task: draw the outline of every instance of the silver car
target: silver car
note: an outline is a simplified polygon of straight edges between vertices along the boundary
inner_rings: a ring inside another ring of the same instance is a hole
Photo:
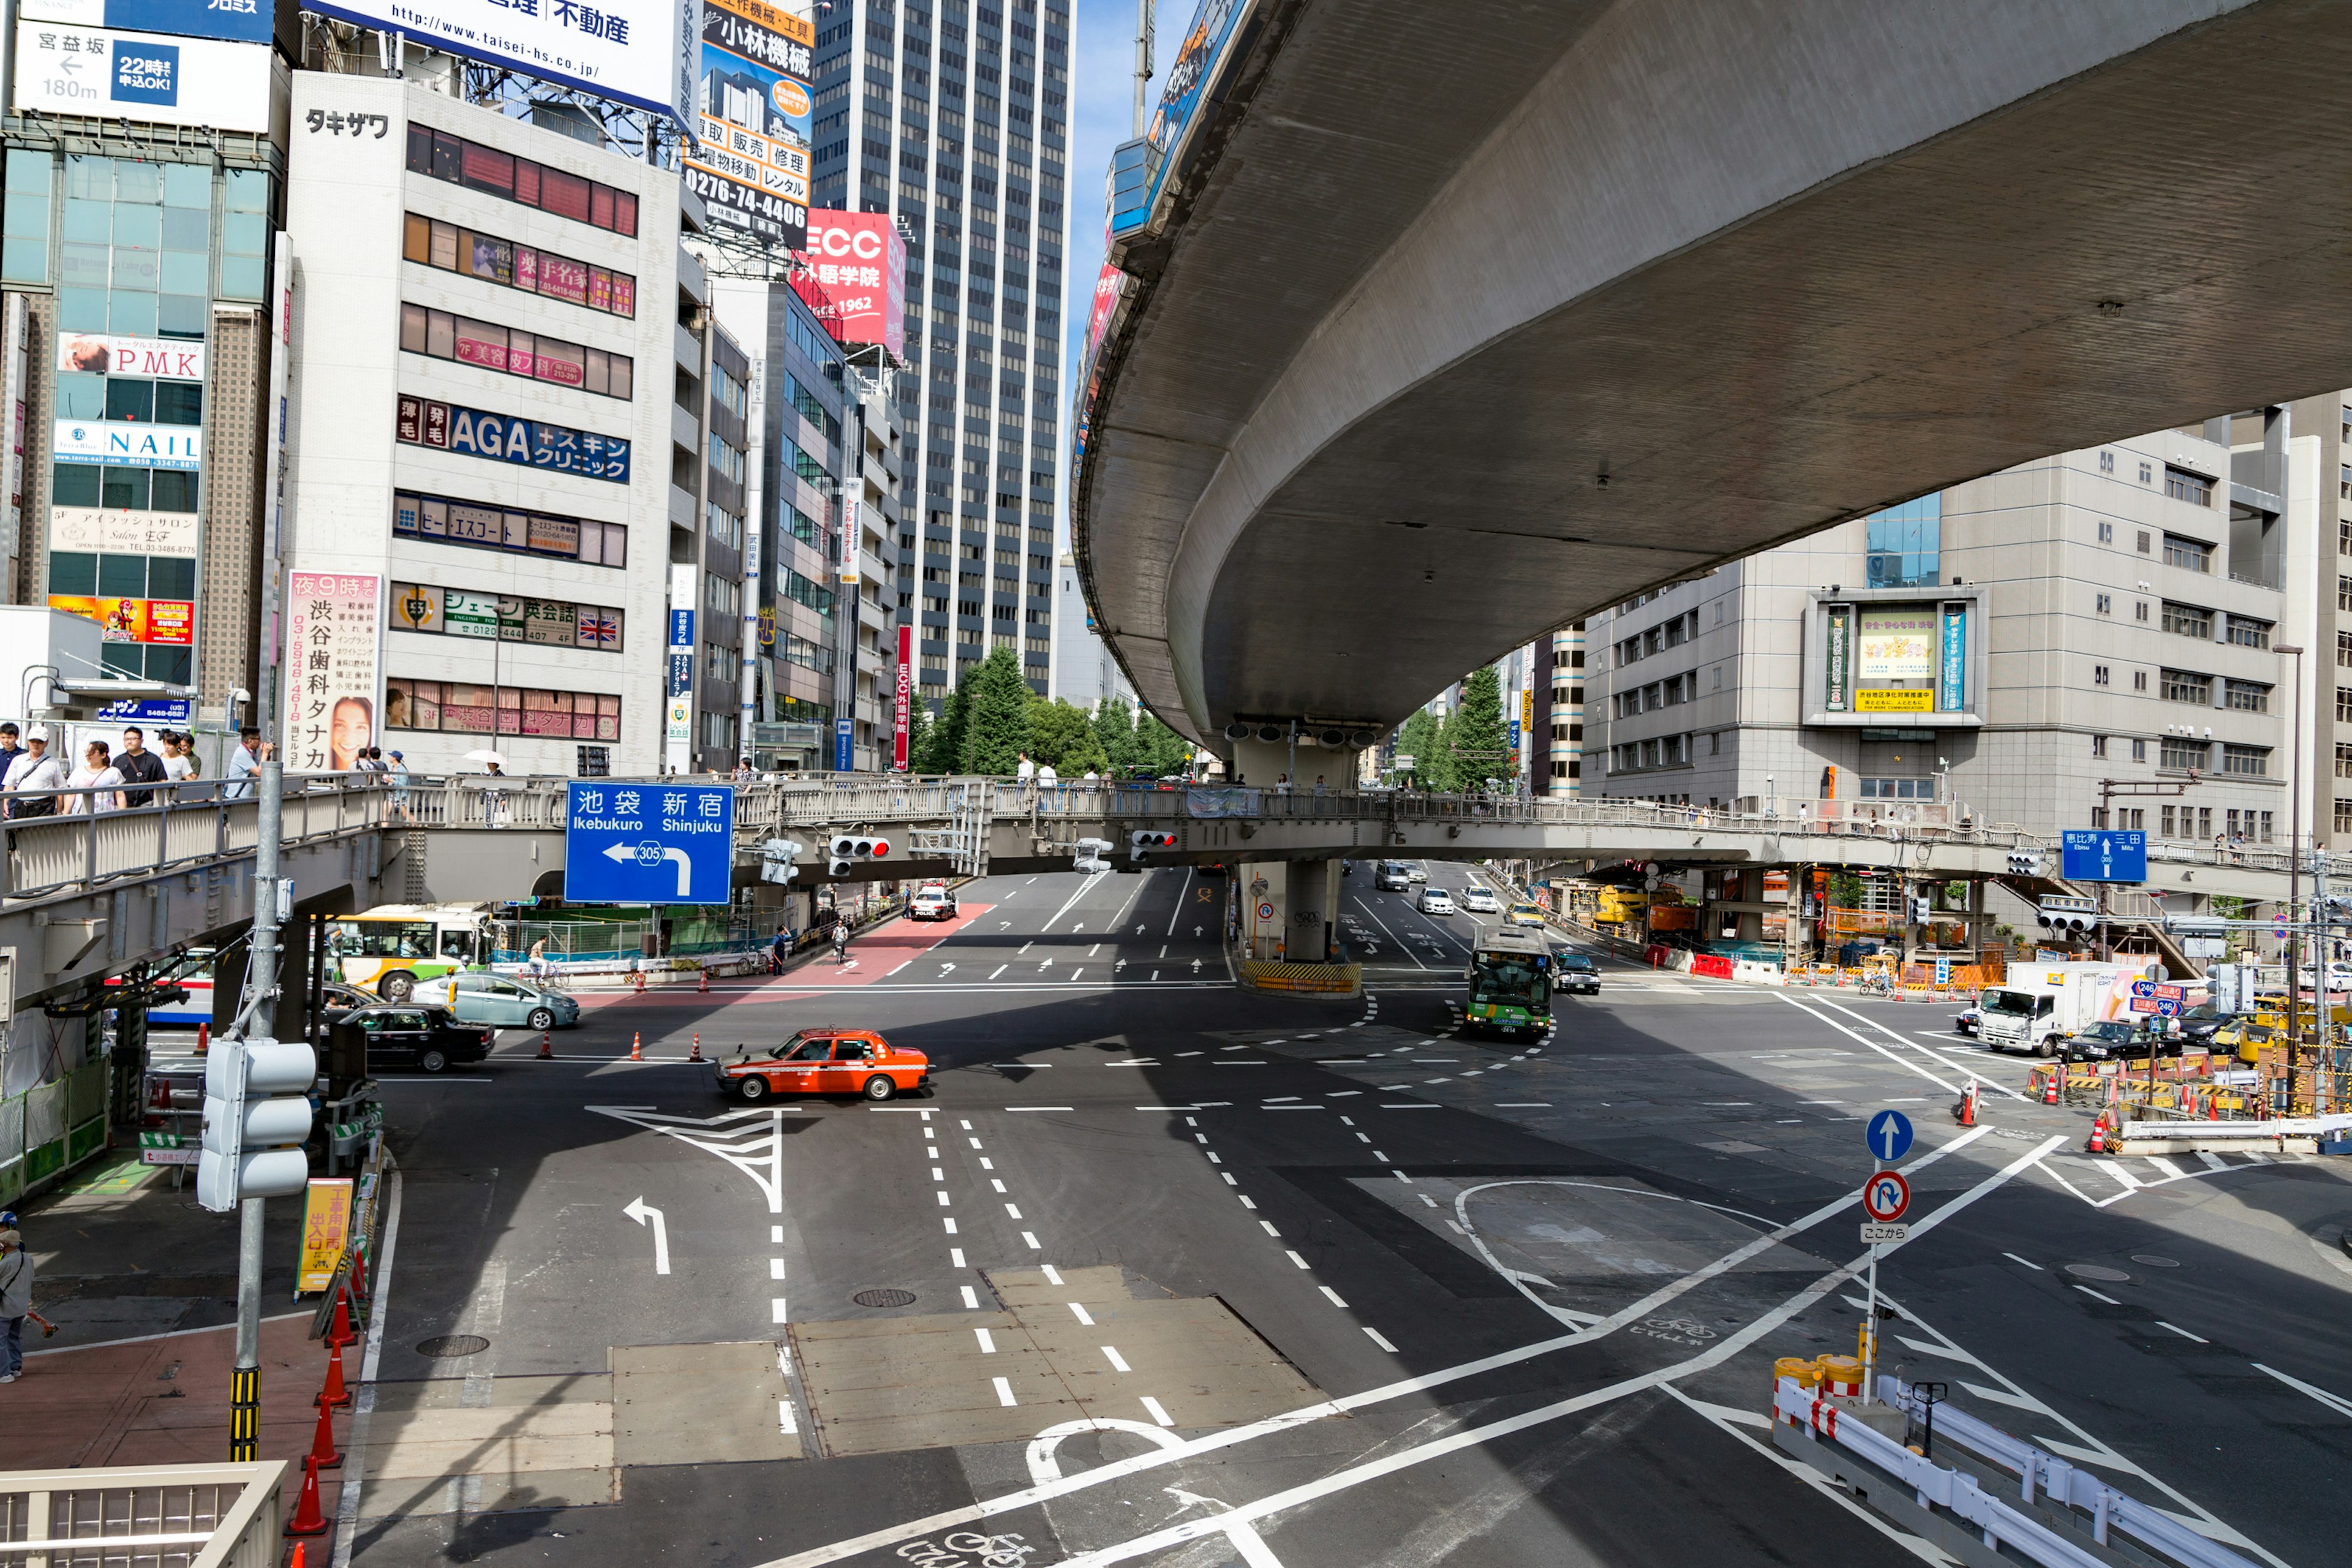
[[[458,1023],[528,1028],[540,1031],[578,1025],[581,1006],[573,997],[513,976],[480,972],[467,972],[416,984],[413,1000],[446,1006]]]

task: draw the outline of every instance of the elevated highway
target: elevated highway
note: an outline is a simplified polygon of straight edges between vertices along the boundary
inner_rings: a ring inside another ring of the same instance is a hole
[[[1306,720],[1345,731],[1391,725],[1465,669],[1600,608],[1853,516],[2032,458],[2342,385],[2352,342],[2336,277],[2352,239],[2352,123],[2334,105],[2352,58],[2352,8],[2318,0],[1238,0],[1196,110],[1173,116],[1169,163],[1139,229],[1111,246],[1121,289],[1079,375],[1084,445],[1073,488],[1073,547],[1097,622],[1144,701],[1176,728],[1223,752],[1231,726]]]

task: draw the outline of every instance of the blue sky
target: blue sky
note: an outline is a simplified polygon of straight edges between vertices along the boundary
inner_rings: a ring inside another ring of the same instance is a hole
[[[1136,0],[1075,0],[1072,75],[1072,144],[1066,189],[1069,232],[1066,246],[1065,353],[1064,397],[1072,399],[1094,283],[1101,265],[1106,172],[1112,149],[1131,134]],[[1156,74],[1150,89],[1154,101],[1175,47],[1196,8],[1196,0],[1160,0],[1155,22]],[[1067,482],[1061,487],[1059,535],[1066,540]],[[1066,458],[1070,424],[1066,402],[1062,413]]]

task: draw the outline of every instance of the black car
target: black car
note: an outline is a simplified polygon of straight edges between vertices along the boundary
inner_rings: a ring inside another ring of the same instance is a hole
[[[2064,1055],[2068,1061],[2107,1061],[2179,1054],[2179,1042],[2166,1037],[2147,1025],[2111,1020],[2091,1023],[2067,1040]]]
[[[1555,956],[1554,990],[1560,993],[1584,993],[1597,995],[1601,988],[1598,970],[1591,959],[1580,953],[1563,952]]]
[[[438,1074],[455,1064],[475,1064],[488,1056],[497,1030],[481,1026],[458,1024],[446,1008],[414,1004],[382,1003],[352,1010],[335,1022],[336,1031],[358,1030],[365,1038],[368,1072],[396,1067],[412,1067],[422,1073]]]

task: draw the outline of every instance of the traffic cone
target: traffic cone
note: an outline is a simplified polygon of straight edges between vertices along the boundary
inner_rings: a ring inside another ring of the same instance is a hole
[[[639,970],[633,973],[633,979],[635,992],[642,996],[646,989],[646,978],[643,971]]]
[[[295,1514],[285,1525],[283,1533],[289,1536],[308,1537],[324,1534],[330,1526],[320,1509],[318,1484],[318,1462],[314,1455],[304,1458],[304,1477]]]
[[[352,1395],[344,1380],[341,1345],[331,1345],[324,1386],[314,1401],[323,1408],[342,1406],[352,1404]]]
[[[312,1448],[307,1457],[309,1461],[320,1468],[334,1468],[342,1466],[344,1455],[335,1448],[331,1407],[322,1405],[320,1408]]]
[[[306,1568],[307,1542],[297,1541],[293,1545],[287,1568]]]
[[[2095,1121],[2089,1136],[2087,1152],[2094,1153],[2102,1153],[2105,1152],[2105,1117],[2104,1111]]]
[[[2043,1104],[2054,1106],[2059,1103],[2059,1090],[2060,1068],[2053,1065],[2044,1089],[2042,1099]]]
[[[197,1026],[197,1032],[194,1054],[200,1057],[208,1056],[210,1027],[208,1023],[200,1022]]]
[[[698,994],[708,994],[709,989],[709,976],[708,967],[704,967],[699,970]]]
[[[1960,1127],[1974,1127],[1977,1123],[1977,1102],[1978,1086],[1972,1079],[1965,1089],[1955,1110],[1956,1120]]]
[[[355,1342],[357,1337],[351,1326],[348,1286],[339,1286],[334,1305],[331,1328],[325,1338],[330,1346],[340,1347]]]
[[[693,1062],[700,1062],[704,1060],[699,1046],[699,1037],[698,1032],[692,1036],[692,1047],[688,1061]]]
[[[643,1061],[641,1033],[633,1033],[633,1043],[629,1059],[633,1061]]]
[[[552,1059],[551,1044],[551,1031],[542,1031],[541,1045],[535,1059]]]

